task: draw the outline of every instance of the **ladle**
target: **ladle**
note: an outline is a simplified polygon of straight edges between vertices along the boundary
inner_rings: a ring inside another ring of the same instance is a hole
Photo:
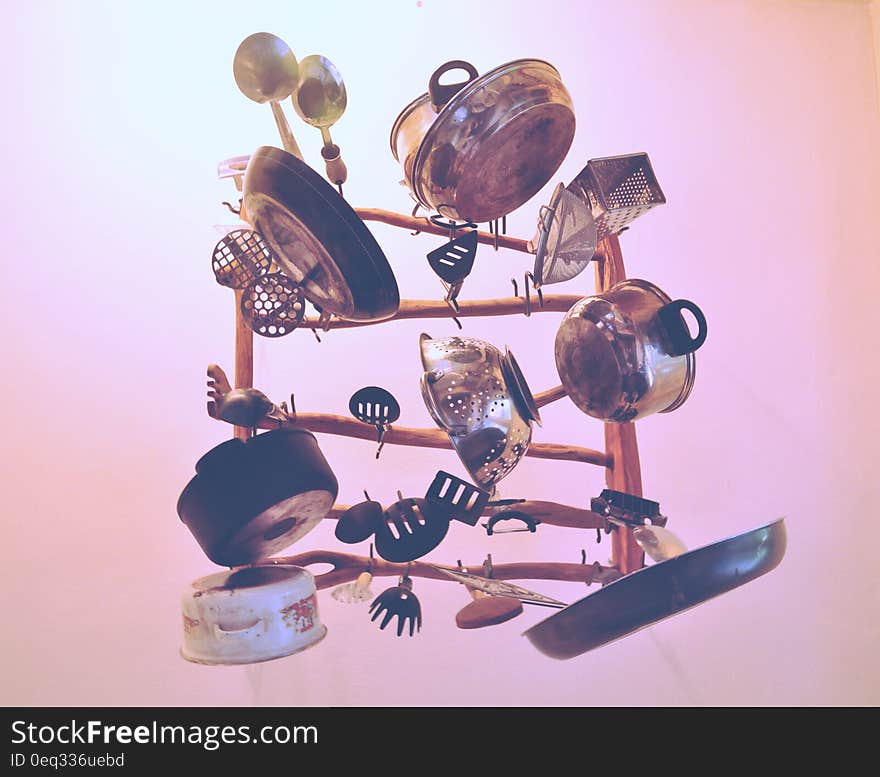
[[[347,106],[347,94],[343,80],[338,70],[329,59],[319,55],[309,55],[299,62],[299,84],[291,98],[297,114],[308,124],[320,130],[323,142],[321,154],[325,162],[327,178],[340,188],[347,178],[347,169],[341,158],[339,147],[333,143],[329,130],[342,116]]]
[[[233,63],[233,73],[238,88],[248,98],[259,103],[269,102],[285,150],[301,159],[302,155],[279,102],[290,96],[297,88],[299,81],[299,66],[293,53],[285,42],[271,33],[259,32],[249,36],[238,46]]]

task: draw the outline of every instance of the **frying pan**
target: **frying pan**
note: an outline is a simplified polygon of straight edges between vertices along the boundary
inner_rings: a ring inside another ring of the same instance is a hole
[[[377,321],[393,316],[399,308],[399,291],[390,265],[372,234],[353,210],[332,186],[301,160],[281,149],[265,146],[257,149],[250,159],[244,179],[243,205],[254,227],[270,245],[282,272],[302,286],[306,298],[325,312],[353,321]]]
[[[766,525],[642,569],[620,578],[528,629],[524,634],[540,652],[557,659],[569,659],[604,645],[740,586],[774,569],[782,560],[786,547],[786,532],[783,518]]]

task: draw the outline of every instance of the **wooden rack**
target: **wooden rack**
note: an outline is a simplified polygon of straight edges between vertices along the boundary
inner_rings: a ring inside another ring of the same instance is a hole
[[[578,462],[604,467],[607,487],[642,497],[641,474],[634,423],[606,423],[604,427],[605,451],[598,451],[559,443],[531,443],[526,456]],[[544,579],[601,582],[641,569],[645,557],[629,529],[621,527],[612,532],[612,566],[565,563],[540,563],[495,565],[492,573],[499,579]],[[525,298],[514,297],[507,299],[460,301],[456,312],[443,301],[403,300],[395,316],[380,322],[354,322],[332,319],[328,323],[307,318],[301,326],[328,329],[373,325],[407,319],[513,315],[527,313]],[[407,566],[337,552],[318,550],[272,561],[304,565],[329,562],[335,569],[316,578],[319,589],[353,580],[370,564],[373,575],[401,575]],[[338,415],[293,412],[286,422],[314,432],[333,434],[375,441],[375,429],[352,419]],[[530,502],[516,506],[547,524],[589,529],[605,527],[604,518],[588,511],[549,502]],[[235,292],[235,356],[234,387],[241,388],[253,387],[253,333],[241,315],[241,292]],[[622,254],[617,236],[609,236],[600,241],[594,259],[597,292],[602,292],[626,278]],[[419,429],[392,427],[382,437],[386,444],[438,448],[452,448],[448,436],[438,429]],[[418,218],[376,209],[360,209],[356,212],[365,220],[374,220],[419,232],[447,235],[450,231],[424,218]],[[566,312],[582,295],[544,295],[542,306],[532,305],[531,312]],[[527,241],[480,231],[478,241],[528,253]],[[430,565],[417,561],[411,564],[410,575],[449,580]],[[268,429],[278,428],[279,422],[265,418],[258,426]],[[251,435],[251,429],[235,427],[234,435],[244,439]],[[327,518],[337,518],[346,507],[337,505]],[[552,389],[547,398],[556,398]]]

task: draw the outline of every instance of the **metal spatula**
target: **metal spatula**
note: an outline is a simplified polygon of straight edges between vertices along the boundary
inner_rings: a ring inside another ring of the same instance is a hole
[[[483,490],[462,479],[443,471],[438,471],[425,496],[427,501],[437,505],[442,509],[446,510],[450,518],[472,526],[476,525],[490,497],[489,492]]]
[[[401,498],[386,509],[375,533],[375,544],[376,552],[387,561],[400,563],[414,560],[428,553],[441,543],[448,530],[450,519],[447,513],[436,505],[419,498]]]
[[[235,289],[244,289],[257,278],[268,273],[273,265],[274,257],[271,250],[259,234],[251,230],[235,229],[224,236],[216,245],[212,254],[212,267],[218,284]]]
[[[454,302],[461,290],[464,280],[472,270],[478,243],[477,230],[470,230],[440,247],[432,251],[427,255],[428,263],[441,280],[447,292],[446,301]]]
[[[618,233],[636,218],[654,207],[665,203],[666,199],[658,183],[647,153],[632,154],[589,160],[586,166],[567,188],[572,192],[586,198],[596,222],[599,239]]]
[[[375,386],[367,386],[356,391],[349,400],[349,409],[352,415],[359,421],[375,426],[377,430],[377,442],[379,446],[376,453],[377,460],[384,445],[383,438],[385,431],[400,417],[400,405],[390,392],[383,388]]]
[[[305,311],[305,299],[301,288],[279,271],[256,278],[242,293],[241,311],[245,320],[254,332],[266,337],[280,337],[291,333],[303,319]]]

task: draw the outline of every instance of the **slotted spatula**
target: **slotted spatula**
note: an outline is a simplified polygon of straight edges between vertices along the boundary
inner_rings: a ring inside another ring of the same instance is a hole
[[[443,471],[438,471],[425,496],[426,501],[437,505],[442,509],[446,510],[450,518],[472,526],[476,525],[490,497],[489,492],[483,490],[462,479]]]
[[[427,256],[429,265],[440,278],[447,292],[447,301],[454,302],[461,290],[464,279],[471,273],[478,244],[477,230],[471,230],[430,252]]]
[[[377,460],[384,445],[383,436],[388,427],[400,417],[400,408],[399,404],[393,395],[385,389],[377,386],[367,386],[356,391],[350,399],[349,409],[354,418],[362,422],[375,426],[377,430],[377,442],[379,446],[376,453]]]
[[[421,498],[404,498],[398,493],[399,499],[385,510],[375,532],[375,550],[385,560],[398,563],[411,561],[424,555],[439,545],[445,537],[451,520],[445,510]]]

